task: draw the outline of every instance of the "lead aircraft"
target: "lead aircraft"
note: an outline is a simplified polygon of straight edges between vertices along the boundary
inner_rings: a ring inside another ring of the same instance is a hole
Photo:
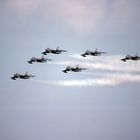
[[[78,65],[75,67],[67,66],[65,70],[64,70],[61,72],[67,73],[69,71],[77,72],[81,72],[82,70],[86,70],[86,68],[82,68],[78,66],[80,65]]]
[[[95,51],[86,50],[85,53],[81,54],[82,57],[86,57],[87,55],[96,56],[100,56],[100,55],[108,52],[104,52],[98,51],[97,47],[95,50]]]

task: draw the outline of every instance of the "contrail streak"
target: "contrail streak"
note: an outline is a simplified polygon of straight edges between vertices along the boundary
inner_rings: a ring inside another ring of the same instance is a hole
[[[70,58],[73,58],[79,60],[92,61],[106,62],[112,62],[112,61],[116,63],[116,62],[120,62],[120,59],[125,56],[121,55],[116,55],[102,56],[91,56],[83,57],[78,54],[74,54],[70,56],[72,57]]]
[[[98,86],[115,86],[126,83],[131,82],[135,82],[140,83],[140,77],[139,75],[133,76],[135,75],[123,75],[125,76],[119,75],[121,76],[117,75],[118,76],[109,75],[111,76],[107,76],[103,78],[90,79],[78,80],[72,80],[62,81],[58,81],[57,84],[61,86],[72,87],[83,87]]]
[[[62,86],[69,87],[85,87],[96,86],[100,86],[98,85],[103,86],[115,86],[115,82],[109,79],[106,79],[103,78],[99,79],[91,79],[77,80],[71,80],[63,81],[59,81],[55,84]]]
[[[50,64],[61,65],[66,67],[68,65],[72,66],[76,66],[78,63],[80,67],[84,67],[88,69],[87,71],[81,73],[88,75],[91,75],[90,78],[83,79],[77,80],[78,79],[62,80],[47,81],[45,80],[33,80],[36,82],[43,83],[49,85],[55,85],[65,87],[83,87],[102,86],[115,86],[120,85],[126,83],[133,82],[140,83],[140,74],[139,76],[140,70],[140,63],[138,62],[126,62],[126,63],[121,61],[121,60],[119,59],[123,57],[119,55],[113,56],[107,56],[101,57],[103,56],[97,57],[92,57],[82,58],[82,57],[78,55],[74,55],[72,56],[74,59],[62,61],[50,62]]]
[[[106,75],[102,78],[88,79],[72,80],[58,80],[54,81],[38,80],[31,80],[33,81],[46,84],[50,85],[54,85],[66,87],[84,87],[101,86],[115,86],[126,83],[131,82],[133,82],[140,83],[140,75],[136,75],[126,74],[125,75],[119,74],[114,74],[108,75],[108,74]]]
[[[72,60],[74,61],[63,61],[51,62],[50,64],[65,65],[65,66],[70,65],[75,65],[79,64],[81,67],[85,67],[89,69],[90,70],[100,70],[109,71],[124,72],[135,72],[140,73],[140,65],[138,64],[134,65],[134,64],[127,63],[123,63],[121,62],[118,64],[112,62],[110,63],[91,62],[77,61]]]

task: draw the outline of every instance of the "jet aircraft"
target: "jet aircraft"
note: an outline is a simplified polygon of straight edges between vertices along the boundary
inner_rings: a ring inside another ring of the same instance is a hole
[[[57,54],[61,54],[63,52],[67,52],[67,50],[63,50],[59,49],[59,47],[58,45],[56,49],[54,49],[46,48],[44,52],[42,52],[42,54],[47,55],[47,53]]]
[[[26,61],[30,64],[33,64],[33,62],[46,63],[47,61],[51,61],[53,59],[44,58],[44,54],[41,58],[32,57],[29,61]]]
[[[15,73],[13,77],[11,77],[12,80],[16,80],[17,78],[26,79],[30,79],[30,77],[36,77],[32,75],[27,73],[27,72],[24,74]]]
[[[80,55],[83,57],[86,57],[86,55],[96,56],[100,56],[101,54],[108,53],[106,52],[97,51],[99,50],[96,48],[95,51],[88,51],[90,50],[85,51],[85,53]]]
[[[125,62],[128,60],[134,60],[135,61],[140,60],[140,58],[137,54],[134,56],[128,55],[124,58],[120,59]]]
[[[75,67],[67,66],[65,70],[64,70],[61,72],[67,73],[69,71],[77,72],[81,72],[82,70],[86,70],[86,68],[82,68],[78,66],[80,65],[78,65]]]

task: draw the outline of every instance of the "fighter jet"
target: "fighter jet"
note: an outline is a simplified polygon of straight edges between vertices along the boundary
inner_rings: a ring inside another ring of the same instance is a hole
[[[88,51],[90,50],[85,51],[85,53],[80,55],[83,57],[86,57],[86,55],[96,56],[100,56],[101,54],[108,53],[106,52],[97,51],[99,50],[96,48],[95,51]]]
[[[47,53],[57,54],[61,54],[63,52],[68,52],[65,50],[60,50],[58,45],[56,49],[54,49],[46,48],[44,52],[42,52],[42,54],[47,55]]]
[[[13,77],[11,77],[12,80],[16,80],[17,78],[26,79],[30,79],[30,77],[36,77],[32,75],[27,73],[27,72],[24,74],[15,73]]]
[[[33,64],[33,62],[46,63],[47,61],[51,61],[53,59],[44,58],[44,54],[41,58],[32,57],[29,61],[26,61],[30,64]]]
[[[120,59],[125,62],[128,60],[134,60],[135,61],[140,60],[140,58],[137,54],[134,56],[128,55],[124,58]]]
[[[77,72],[81,72],[82,70],[86,70],[86,68],[80,68],[78,64],[76,67],[67,66],[65,70],[64,70],[61,72],[67,73],[69,71]]]

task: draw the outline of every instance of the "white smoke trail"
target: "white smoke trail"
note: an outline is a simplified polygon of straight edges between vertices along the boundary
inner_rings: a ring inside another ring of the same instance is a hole
[[[140,83],[140,75],[130,75],[128,74],[123,76],[121,75],[110,75],[103,78],[92,79],[76,80],[59,81],[58,80],[57,85],[69,87],[83,87],[98,86],[116,86],[122,84],[131,82],[135,82]]]
[[[50,85],[54,85],[66,87],[83,87],[102,86],[116,86],[122,84],[131,82],[135,82],[140,83],[140,74],[139,76],[140,70],[140,64],[137,60],[137,62],[123,62],[119,59],[123,57],[121,55],[111,56],[90,57],[88,57],[84,58],[78,55],[73,55],[72,57],[77,60],[70,59],[72,60],[58,61],[50,62],[50,64],[54,64],[61,65],[66,67],[68,65],[72,66],[76,66],[78,63],[80,67],[88,68],[87,69],[89,70],[81,72],[84,74],[90,75],[90,78],[83,79],[77,80],[78,79],[64,80],[52,81],[40,80],[36,80],[36,82],[44,83]]]
[[[106,79],[102,78],[100,79],[89,79],[77,80],[73,80],[61,81],[57,81],[57,83],[56,84],[61,86],[70,87],[84,87],[99,86],[115,86],[116,85],[115,82],[110,79]]]
[[[133,82],[140,83],[140,75],[136,75],[126,74],[125,75],[119,74],[114,74],[108,75],[108,73],[105,77],[101,78],[90,79],[74,80],[62,80],[54,81],[38,80],[31,80],[33,81],[46,84],[50,85],[54,85],[68,87],[85,87],[100,86],[115,86],[126,83]]]
[[[81,66],[83,66],[91,70],[103,70],[107,71],[122,72],[136,72],[140,73],[140,66],[137,66],[125,64],[117,64],[113,63],[115,64],[111,63],[113,64],[107,63],[92,63],[86,62],[88,63],[84,63],[82,64],[81,62]]]
[[[114,63],[119,62],[121,61],[119,60],[125,56],[122,55],[115,55],[101,56],[90,56],[82,57],[82,56],[78,54],[74,54],[70,56],[72,57],[70,58],[78,59],[76,60],[90,61],[94,61],[98,62],[96,61],[101,62],[116,62]]]
[[[123,62],[115,63],[112,59],[112,62],[104,63],[97,62],[93,62],[77,61],[62,61],[52,62],[49,64],[65,65],[65,66],[69,65],[73,66],[73,65],[77,66],[75,65],[79,64],[79,66],[84,67],[90,70],[101,70],[108,71],[123,72],[135,72],[140,73],[140,65],[135,63],[136,64],[124,63],[126,62],[122,63]]]
[[[63,65],[67,66],[65,65],[75,65],[79,64],[80,66],[88,68],[90,70],[98,70],[107,71],[124,72],[135,72],[140,73],[140,65],[139,61],[132,61],[122,62],[121,59],[125,56],[119,55],[101,56],[87,56],[86,58],[81,56],[77,54],[73,54],[75,55],[70,55],[69,57],[74,59],[69,60],[61,61],[52,62],[51,64]]]

